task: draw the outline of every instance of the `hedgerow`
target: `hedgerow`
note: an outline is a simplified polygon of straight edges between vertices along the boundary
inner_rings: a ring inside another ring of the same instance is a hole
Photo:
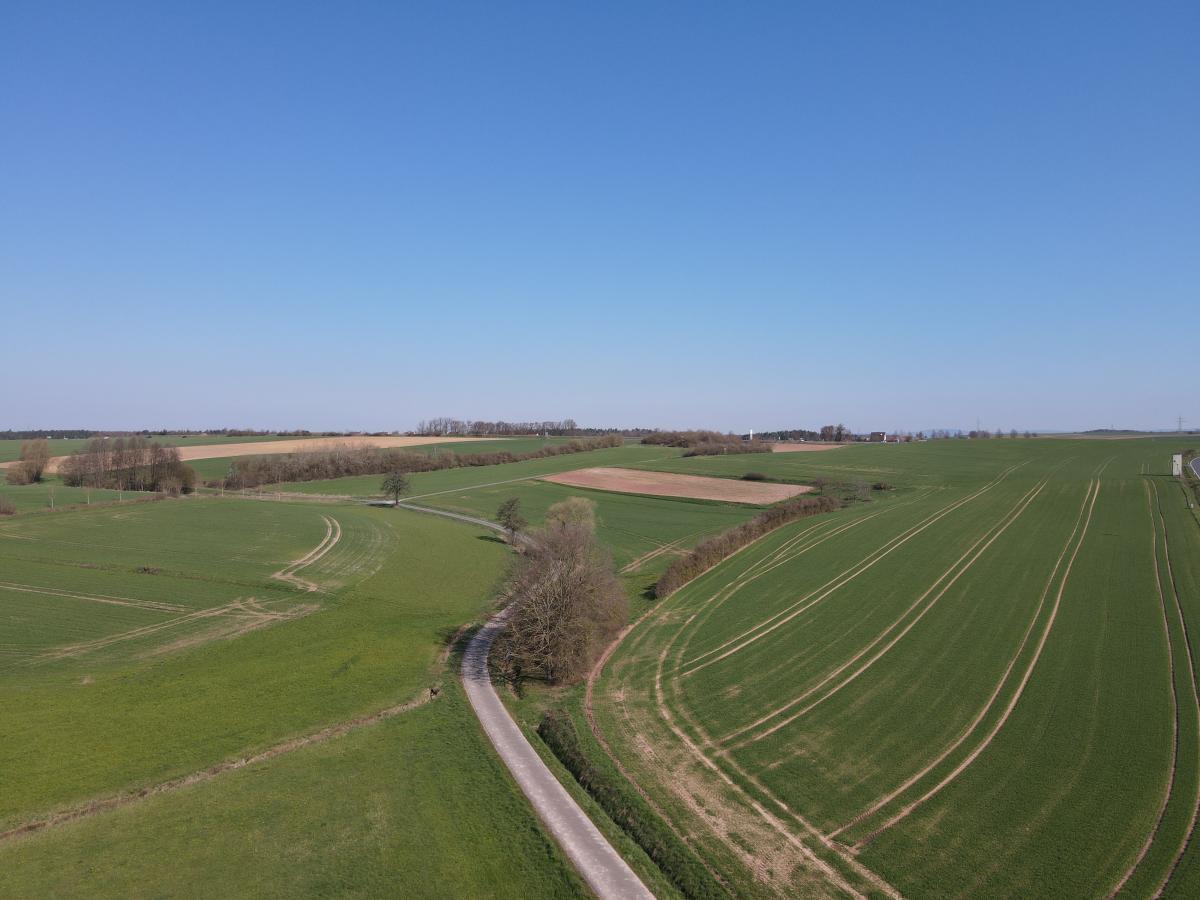
[[[797,498],[768,509],[751,519],[700,543],[689,553],[675,560],[666,570],[655,585],[655,596],[665,598],[689,581],[716,565],[736,551],[769,532],[789,522],[838,509],[844,504],[831,496]]]
[[[662,820],[646,802],[623,782],[595,765],[581,749],[573,721],[560,711],[551,711],[545,715],[538,727],[538,734],[576,780],[600,805],[614,822],[634,840],[684,896],[691,898],[726,898],[730,896],[694,853]]]

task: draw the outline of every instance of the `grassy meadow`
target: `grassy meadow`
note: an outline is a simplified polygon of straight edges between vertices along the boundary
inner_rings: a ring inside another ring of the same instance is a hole
[[[0,758],[6,784],[0,795],[0,833],[89,803],[159,785],[421,697],[435,684],[440,695],[428,704],[349,734],[102,814],[0,842],[0,892],[7,896],[229,893],[230,873],[238,873],[236,893],[389,893],[403,885],[408,893],[482,895],[489,886],[509,896],[577,894],[578,882],[496,761],[442,658],[449,637],[488,607],[508,552],[481,529],[404,510],[208,497],[21,515],[0,522],[0,721],[6,723]],[[326,542],[335,520],[339,539],[307,566],[293,565]],[[146,867],[145,846],[162,862]]]

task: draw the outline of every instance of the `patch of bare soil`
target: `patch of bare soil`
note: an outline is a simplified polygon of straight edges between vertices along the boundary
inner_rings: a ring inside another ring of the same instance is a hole
[[[596,467],[545,476],[541,480],[559,484],[617,492],[724,501],[764,505],[774,503],[813,490],[810,486],[748,482],[731,479],[607,467]]]
[[[812,452],[838,449],[848,445],[845,444],[814,442],[775,442],[771,444],[773,453],[808,452]]]

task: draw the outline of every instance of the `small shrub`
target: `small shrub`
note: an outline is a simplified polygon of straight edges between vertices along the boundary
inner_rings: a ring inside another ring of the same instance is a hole
[[[18,512],[15,506],[7,497],[0,497],[0,515],[9,516],[14,515]]]
[[[741,480],[750,481],[766,481],[767,477],[764,473],[758,472],[746,472],[741,478]]]
[[[26,462],[14,462],[10,464],[5,473],[5,483],[12,485],[27,485],[33,483],[35,479],[32,471]]]
[[[879,491],[889,491],[894,489],[894,487],[891,483],[884,481],[878,481],[872,484],[872,490]]]

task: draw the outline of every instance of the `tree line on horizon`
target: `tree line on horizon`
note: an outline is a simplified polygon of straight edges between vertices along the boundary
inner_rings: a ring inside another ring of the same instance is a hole
[[[281,454],[268,454],[233,458],[226,477],[207,486],[235,489],[255,488],[267,484],[323,480],[350,476],[437,471],[452,468],[497,465],[621,446],[624,439],[616,435],[582,438],[521,453],[506,451],[458,453],[447,450],[432,453],[400,448],[377,448],[366,445],[339,446]]]

